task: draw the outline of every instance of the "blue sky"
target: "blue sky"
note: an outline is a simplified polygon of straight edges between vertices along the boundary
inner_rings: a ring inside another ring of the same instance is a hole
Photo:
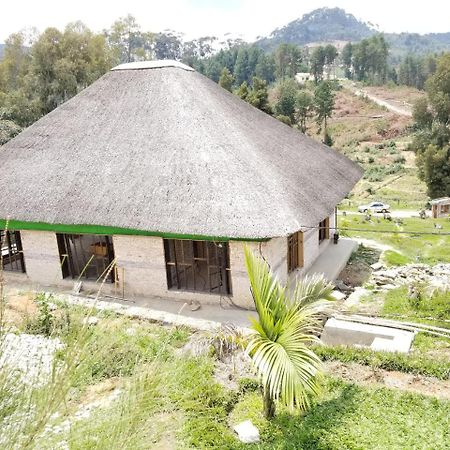
[[[389,32],[409,31],[422,33],[450,31],[450,2],[443,0],[429,0],[422,2],[411,0],[310,0],[306,1],[296,0],[125,0],[79,0],[75,1],[61,0],[23,0],[12,2],[2,2],[2,12],[0,16],[0,42],[4,41],[9,34],[24,28],[33,26],[41,31],[49,26],[64,27],[68,22],[81,20],[96,32],[110,26],[114,20],[129,13],[133,14],[145,30],[154,31],[173,29],[184,33],[189,38],[205,35],[223,35],[227,32],[240,35],[247,40],[255,39],[259,35],[267,35],[276,28],[298,18],[316,8],[325,6],[332,7],[339,6],[360,19],[378,24],[381,30]]]

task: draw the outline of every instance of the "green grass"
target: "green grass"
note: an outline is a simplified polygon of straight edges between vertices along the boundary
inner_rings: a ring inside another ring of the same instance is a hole
[[[392,266],[398,266],[405,265],[411,262],[409,258],[395,251],[390,250],[386,250],[383,255],[383,259],[386,263],[387,265]]]
[[[358,237],[373,240],[385,245],[391,246],[396,255],[392,253],[388,256],[388,261],[405,263],[408,262],[417,262],[431,264],[435,264],[441,262],[450,262],[450,235],[439,235],[439,232],[445,232],[450,233],[450,221],[446,219],[432,219],[408,218],[402,219],[402,224],[397,225],[394,221],[391,222],[379,217],[374,216],[370,222],[365,221],[363,215],[354,215],[340,218],[339,224],[341,228],[360,229],[365,231],[345,231],[346,235],[353,237]],[[395,233],[398,231],[405,231],[410,232],[413,234],[405,234]],[[435,229],[435,224],[442,226],[441,230]],[[425,233],[429,233],[425,235],[415,233]]]
[[[450,403],[416,395],[404,394],[383,388],[373,389],[361,387],[330,379],[325,386],[324,393],[304,415],[282,412],[271,422],[267,422],[261,415],[261,399],[257,393],[246,394],[237,404],[232,414],[233,423],[250,418],[259,427],[263,441],[261,445],[246,446],[250,449],[300,449],[307,450],[328,449],[442,449],[449,448],[450,437],[448,423],[448,417],[450,413]],[[226,448],[242,448],[238,445]]]
[[[244,449],[314,449],[437,448],[449,438],[446,425],[450,408],[450,403],[420,396],[402,393],[382,388],[360,387],[330,378],[326,380],[321,396],[314,402],[310,410],[303,414],[296,412],[290,413],[282,407],[273,421],[269,422],[263,418],[261,395],[256,385],[232,393],[216,383],[212,377],[213,365],[210,357],[186,360],[180,359],[160,365],[161,370],[146,379],[146,384],[126,401],[81,423],[72,431],[70,441],[75,449],[106,448],[120,448],[127,449],[152,448],[156,443],[165,444],[169,431],[175,440],[174,447],[161,446],[162,448],[239,450]],[[229,427],[249,418],[259,427],[262,441],[257,445],[240,444]],[[176,429],[170,429],[174,422],[175,417]],[[165,416],[162,422],[161,413]]]
[[[58,418],[46,419],[48,424],[57,425],[71,417],[80,405],[80,398],[89,387],[112,377],[119,380],[122,393],[119,399],[102,409],[95,409],[90,417],[76,421],[70,429],[57,434],[43,434],[35,441],[38,448],[49,449],[58,448],[63,441],[73,450],[99,449],[126,450],[158,448],[241,450],[246,449],[305,449],[444,448],[441,444],[448,441],[448,419],[450,412],[450,403],[381,388],[360,387],[330,378],[325,379],[322,394],[314,401],[310,410],[303,414],[296,412],[290,413],[280,406],[275,420],[268,422],[263,418],[259,384],[252,379],[241,379],[237,391],[230,390],[217,383],[214,377],[215,361],[212,353],[198,358],[181,355],[175,350],[185,343],[190,332],[182,328],[168,327],[95,311],[99,323],[89,328],[83,360],[72,380],[72,391],[60,406]],[[420,364],[418,359],[405,359],[398,355],[372,354],[369,362],[374,365],[376,356],[381,362],[378,367],[393,368],[406,367],[409,372],[432,374],[444,379],[449,377],[450,367],[435,361]],[[84,309],[70,307],[63,317],[70,317],[70,326],[54,328],[69,349],[80,335]],[[251,418],[261,431],[261,443],[257,445],[240,444],[230,426]],[[10,399],[14,392],[0,392],[0,417],[7,417],[15,405]]]
[[[407,286],[403,286],[392,290],[387,293],[385,299],[382,312],[386,315],[399,315],[404,319],[431,318],[439,322],[439,320],[450,320],[450,291],[437,291],[431,294],[426,294],[426,286],[418,287],[421,293],[419,299],[413,301],[409,299]],[[446,325],[450,329],[450,322]]]

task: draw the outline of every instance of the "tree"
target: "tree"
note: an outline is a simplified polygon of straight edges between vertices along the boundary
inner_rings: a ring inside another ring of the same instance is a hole
[[[432,198],[436,198],[450,195],[450,147],[439,148],[435,145],[429,145],[425,150],[420,152],[417,157],[417,164],[419,168],[419,176],[427,185],[427,189],[428,195]]]
[[[305,90],[300,90],[297,94],[295,101],[297,111],[296,116],[300,127],[300,131],[304,133],[306,132],[306,123],[307,119],[311,116],[313,110],[314,104],[313,98],[309,92]]]
[[[267,113],[271,114],[271,108],[269,104],[268,97],[268,92],[266,80],[262,80],[257,77],[253,77],[253,84],[251,90],[246,97],[246,101],[247,101],[254,106],[259,109]]]
[[[229,72],[228,68],[224,67],[221,73],[221,75],[219,79],[219,85],[230,92],[232,91],[232,87],[234,82],[234,78],[230,71]]]
[[[417,100],[413,107],[413,118],[416,124],[419,129],[431,129],[433,121],[433,117],[432,113],[429,108],[428,98],[422,97]]]
[[[353,75],[352,72],[352,66],[353,50],[353,46],[351,42],[348,42],[344,47],[341,54],[341,58],[345,71],[345,77],[349,79],[351,79]]]
[[[168,31],[163,33],[159,33],[154,37],[153,51],[155,58],[159,60],[167,59],[176,60],[180,60],[182,56],[183,52],[183,44],[180,38],[176,33],[171,31]]]
[[[17,124],[11,121],[7,120],[0,120],[0,146],[1,146],[20,133],[22,130]]]
[[[276,67],[276,74],[279,79],[293,78],[299,70],[302,63],[302,53],[301,48],[295,45],[283,43],[277,49],[274,56]]]
[[[255,68],[255,75],[259,78],[266,80],[268,83],[272,83],[275,79],[275,61],[272,55],[267,55],[263,54],[259,59],[257,64]]]
[[[123,17],[113,23],[110,29],[104,32],[113,51],[116,63],[125,63],[143,59],[151,59],[151,35],[142,33],[139,25],[136,21],[135,17],[129,14],[125,17]]]
[[[4,52],[1,62],[1,69],[3,82],[0,88],[5,91],[15,90],[20,88],[24,77],[28,71],[31,59],[29,53],[25,47],[25,34],[21,32],[10,35],[6,40]]]
[[[443,124],[450,124],[450,53],[445,53],[438,61],[435,74],[429,78],[426,84],[426,90],[437,121]]]
[[[428,80],[426,84],[427,98],[418,101],[414,108],[414,117],[417,130],[411,147],[416,151],[417,156],[416,160],[420,178],[426,183],[429,196],[434,197],[446,196],[450,195],[450,131],[449,127],[450,121],[450,52],[440,57],[437,63],[436,72]]]
[[[353,44],[352,49],[352,65],[354,73],[358,81],[368,81],[372,83],[377,83],[382,84],[386,82],[388,70],[387,69],[388,45],[382,34],[378,34],[366,39],[364,39],[357,44]]]
[[[104,37],[94,35],[87,27],[80,22],[68,25],[63,33],[54,28],[47,28],[31,48],[32,61],[30,67],[30,90],[33,90],[33,95],[38,97],[41,104],[41,113],[46,114],[79,92],[108,70],[111,64],[111,60]]]
[[[327,79],[330,79],[331,71],[334,67],[334,63],[338,55],[338,52],[336,47],[330,44],[329,44],[325,46],[323,51],[324,55],[324,59],[327,71]]]
[[[249,94],[249,90],[248,85],[246,81],[244,81],[240,86],[236,93],[242,100],[247,100]]]
[[[318,395],[319,387],[321,361],[308,345],[318,341],[317,334],[321,315],[331,299],[332,286],[319,276],[305,277],[292,290],[281,284],[271,271],[266,262],[255,256],[246,246],[245,259],[252,294],[258,318],[253,320],[252,328],[254,332],[250,337],[247,350],[262,382],[263,390],[264,414],[269,419],[275,415],[275,403],[278,399],[290,409],[298,408],[304,410],[308,408],[311,397]]]
[[[280,83],[277,94],[278,99],[275,105],[275,113],[279,116],[284,116],[289,117],[291,123],[295,122],[295,111],[296,97],[298,90],[298,83],[292,79],[288,79]]]
[[[325,50],[323,46],[319,46],[313,49],[310,59],[311,73],[313,74],[315,82],[317,83],[323,79],[323,74],[325,62]]]
[[[330,81],[322,81],[316,88],[314,94],[314,102],[316,113],[316,119],[319,126],[321,129],[323,126],[324,136],[324,143],[327,139],[328,134],[327,125],[327,119],[330,118],[334,109],[334,103],[335,97]]]
[[[205,75],[209,78],[218,83],[221,75],[222,69],[219,62],[215,59],[209,59],[205,64]]]
[[[246,48],[240,48],[237,55],[236,62],[234,68],[234,76],[238,85],[240,85],[245,81],[250,83],[250,73],[249,68],[248,53]]]

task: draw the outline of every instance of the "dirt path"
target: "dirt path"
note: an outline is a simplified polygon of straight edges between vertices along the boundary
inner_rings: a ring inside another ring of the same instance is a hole
[[[355,86],[349,84],[345,86],[353,93],[357,96],[367,98],[379,105],[386,108],[391,111],[397,114],[408,117],[412,117],[412,106],[404,102],[403,103],[392,100],[387,100],[379,97],[367,92],[363,89],[360,89]]]
[[[339,361],[326,361],[324,364],[327,373],[333,376],[337,376],[345,381],[366,386],[382,386],[408,392],[431,396],[446,400],[450,400],[450,380],[440,380],[436,378],[417,375],[394,371],[389,371],[381,369],[376,369],[355,363],[343,363]]]

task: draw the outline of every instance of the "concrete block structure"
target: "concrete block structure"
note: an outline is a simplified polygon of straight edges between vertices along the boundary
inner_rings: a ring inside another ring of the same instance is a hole
[[[3,268],[9,280],[27,281],[39,286],[56,286],[69,289],[80,280],[86,290],[94,290],[104,281],[104,292],[112,296],[128,298],[148,296],[219,304],[224,298],[237,305],[247,307],[253,305],[245,267],[244,246],[248,246],[265,260],[281,281],[303,276],[332,240],[336,229],[335,208],[361,176],[361,169],[338,152],[311,139],[251,106],[192,69],[177,62],[163,61],[125,64],[114,69],[3,146],[0,156],[2,201],[0,205],[0,237]]]

